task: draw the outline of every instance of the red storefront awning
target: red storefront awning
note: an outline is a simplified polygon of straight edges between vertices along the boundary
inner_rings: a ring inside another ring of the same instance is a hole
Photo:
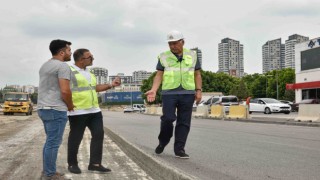
[[[287,90],[300,89],[305,89],[316,88],[320,88],[320,81],[314,81],[312,82],[297,83],[293,84],[286,84],[286,88]]]

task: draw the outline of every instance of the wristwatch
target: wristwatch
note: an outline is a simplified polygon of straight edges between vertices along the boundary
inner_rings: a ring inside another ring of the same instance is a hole
[[[201,91],[202,93],[202,89],[194,89],[197,91]]]

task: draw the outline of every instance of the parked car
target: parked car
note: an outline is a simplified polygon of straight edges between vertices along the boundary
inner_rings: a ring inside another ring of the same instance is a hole
[[[250,115],[253,112],[263,112],[266,114],[277,113],[275,112],[289,114],[291,110],[291,106],[287,104],[285,104],[275,99],[269,98],[253,98],[255,99],[250,99],[249,110]]]
[[[195,107],[199,106],[208,105],[206,103],[209,99],[213,97],[214,96],[202,96],[202,98],[200,102],[198,103],[200,104],[196,104],[196,102],[194,102],[193,107]]]
[[[278,100],[281,102],[285,104],[287,104],[292,105],[293,103],[293,102],[286,100]]]
[[[292,106],[292,111],[297,111],[298,113],[299,109],[299,105],[302,104],[320,104],[320,100],[318,99],[305,99],[303,100],[298,103],[293,103]]]
[[[285,104],[287,104],[291,106],[291,111],[293,111],[292,104],[293,106],[293,102],[286,100],[278,100],[281,102]]]
[[[124,108],[123,111],[125,113],[127,113],[134,112],[134,108],[130,106],[128,106]]]
[[[211,109],[211,107],[210,109],[211,105],[223,105],[224,107],[225,112],[228,113],[229,111],[229,107],[232,105],[239,105],[238,98],[235,96],[232,95],[228,96],[214,96],[210,98],[205,102],[202,104],[210,106],[209,107],[209,113]]]

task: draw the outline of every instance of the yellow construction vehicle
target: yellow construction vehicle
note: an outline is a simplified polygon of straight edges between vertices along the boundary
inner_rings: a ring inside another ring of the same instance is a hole
[[[20,92],[9,92],[5,94],[4,97],[5,103],[4,101],[3,111],[4,115],[12,115],[15,113],[25,113],[28,117],[28,115],[32,115],[33,107],[30,96],[28,93]]]

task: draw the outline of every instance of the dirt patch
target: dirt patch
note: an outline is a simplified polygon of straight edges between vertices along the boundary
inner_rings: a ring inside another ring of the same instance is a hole
[[[36,113],[31,116],[6,116],[0,115],[0,120],[7,122],[0,125],[0,180],[10,180],[25,179],[27,180],[40,179],[42,169],[42,150],[45,139],[45,135],[42,122]],[[90,179],[132,179],[151,180],[152,178],[146,174],[143,170],[128,157],[122,151],[108,136],[105,136],[103,150],[103,160],[102,164],[112,169],[112,172],[107,174],[101,174],[90,172],[87,169],[89,161],[91,134],[87,129],[79,149],[78,157],[79,165],[83,172],[84,173],[78,175],[69,173],[67,169],[67,139],[69,131],[69,127],[68,123],[65,132],[63,142],[59,150],[57,162],[57,171],[65,173],[65,177],[69,179],[85,180]]]
[[[34,179],[34,177],[40,177],[40,173],[34,169],[42,169],[41,154],[41,147],[44,141],[43,130],[42,123],[36,114],[31,116],[21,116],[17,115],[11,116],[7,116],[1,115],[0,120],[7,122],[2,124],[0,130],[0,162],[1,160],[0,169],[0,179]]]

